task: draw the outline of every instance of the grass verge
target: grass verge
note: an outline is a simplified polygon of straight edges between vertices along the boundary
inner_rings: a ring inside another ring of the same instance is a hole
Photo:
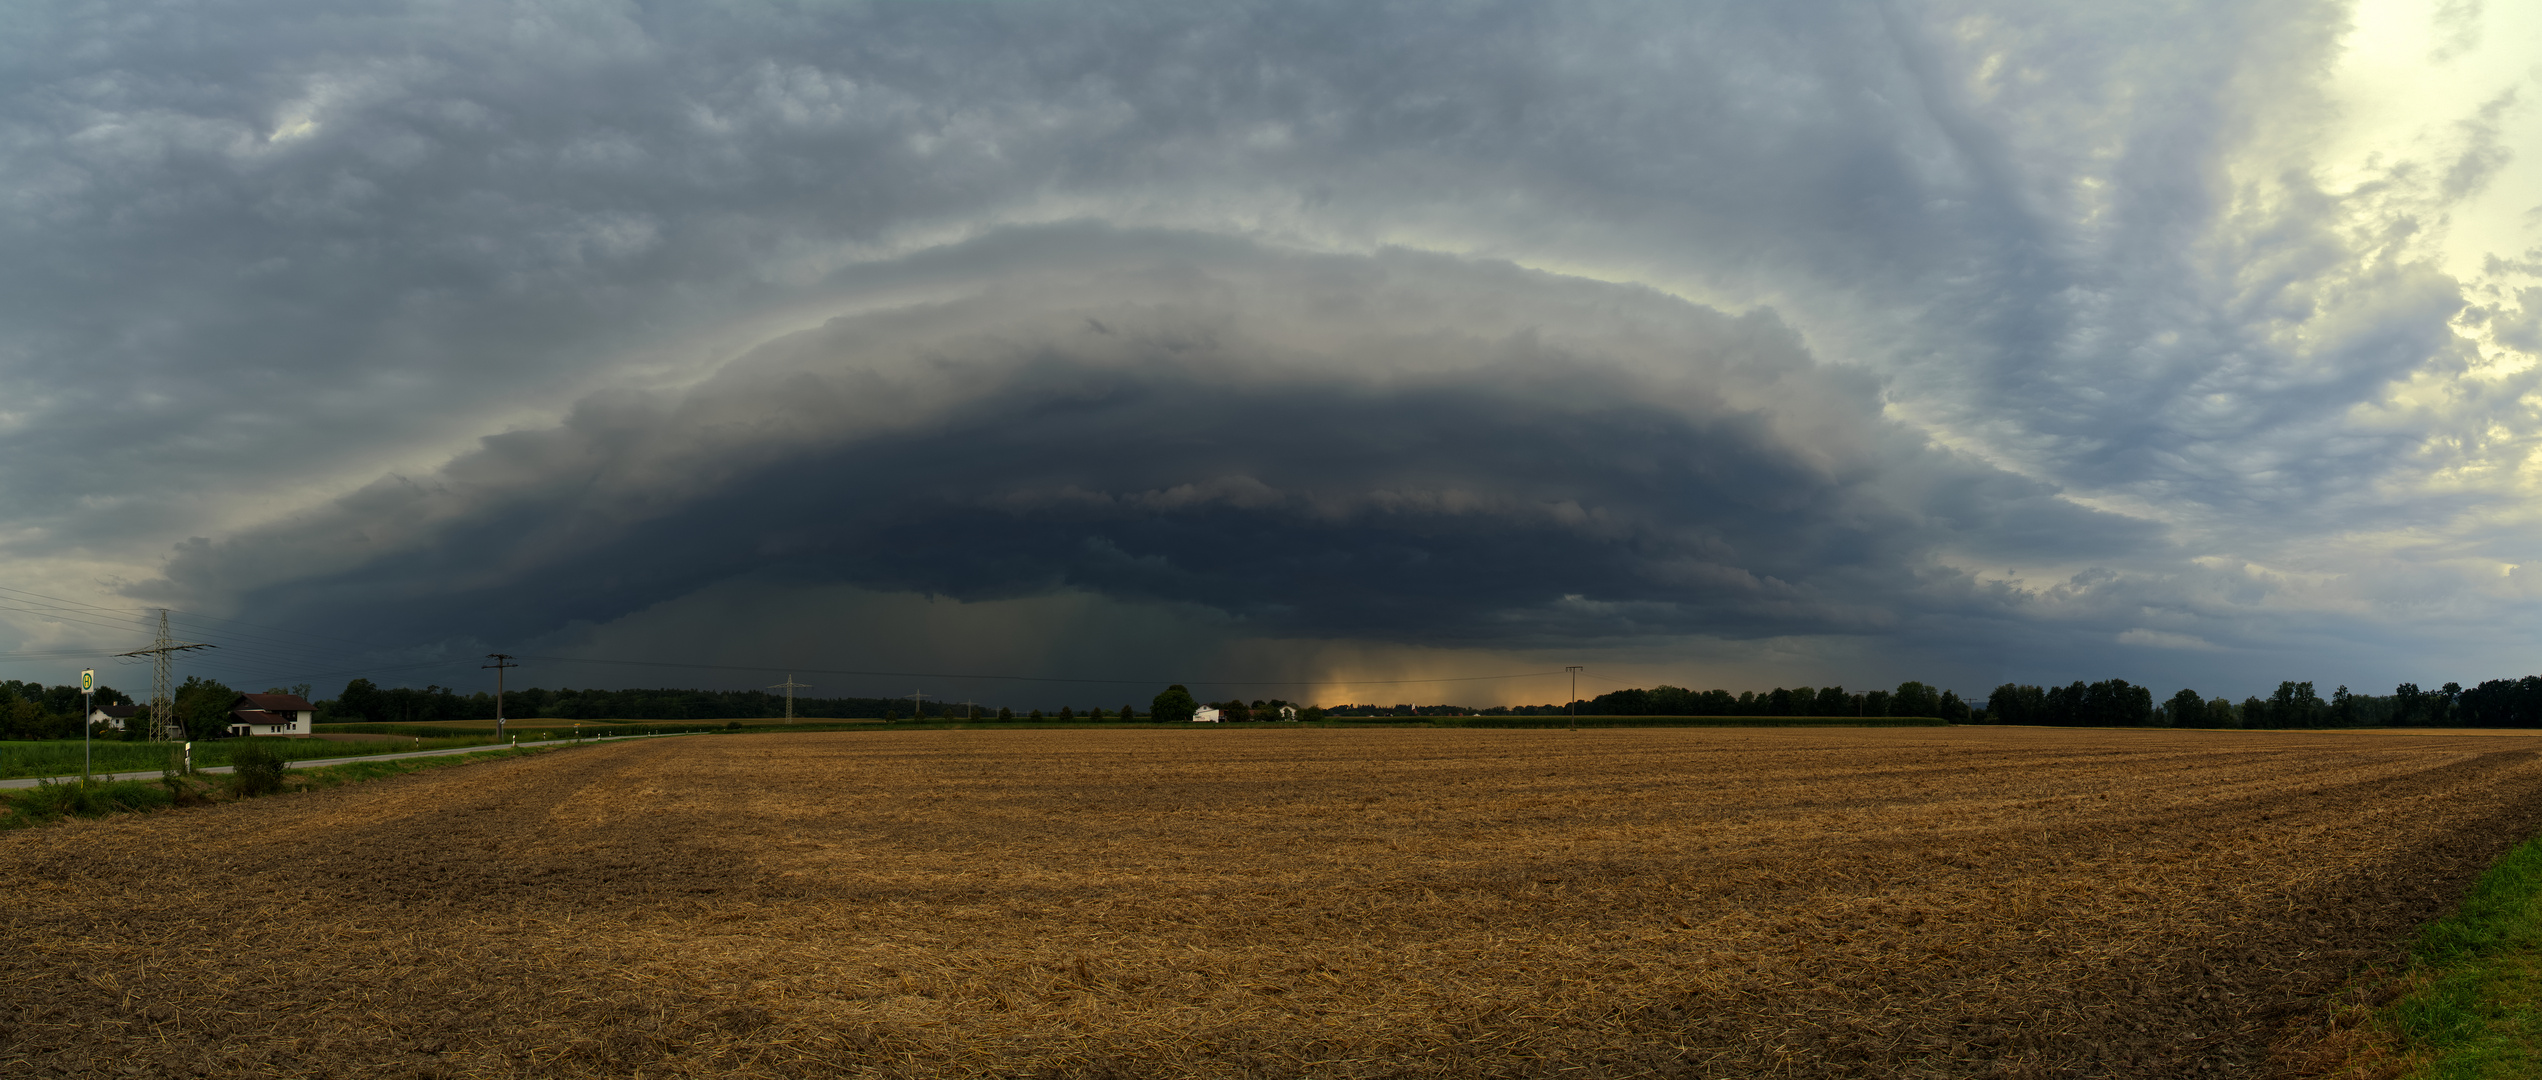
[[[415,741],[341,742],[293,738],[237,738],[194,742],[193,763],[197,769],[233,764],[232,756],[250,746],[279,754],[288,760],[354,756],[492,744],[491,736],[435,732]],[[0,741],[0,779],[32,777],[78,777],[82,766],[82,741],[72,740]],[[167,769],[179,765],[183,751],[178,745],[166,742],[103,740],[88,745],[96,774]]]
[[[2542,1076],[2542,836],[2518,845],[2477,880],[2455,911],[2423,927],[2402,969],[2369,977],[2347,992],[2351,1003],[2340,1013],[2353,1029],[2320,1039],[2308,1062],[2297,1062],[2294,1073],[2347,1080],[2485,1080]]]
[[[83,786],[76,780],[43,783],[33,788],[0,790],[0,831],[54,823],[70,817],[99,817],[114,813],[144,812],[238,800],[255,795],[242,787],[236,775],[202,774],[186,777],[171,774],[160,779],[99,782]],[[552,746],[514,749],[502,748],[467,754],[361,762],[283,771],[273,794],[326,789],[369,780],[502,758],[532,755],[565,748]]]

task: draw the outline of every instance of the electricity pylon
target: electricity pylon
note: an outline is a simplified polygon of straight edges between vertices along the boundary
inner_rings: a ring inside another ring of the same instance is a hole
[[[163,741],[184,741],[185,729],[174,717],[171,685],[172,657],[175,653],[217,647],[206,643],[177,642],[171,637],[167,608],[159,609],[158,634],[151,647],[116,655],[123,657],[150,656],[153,662],[153,693],[151,701],[151,739]]]
[[[798,689],[811,688],[811,684],[801,684],[794,682],[790,674],[787,681],[780,684],[772,684],[765,688],[782,688],[787,691],[785,719],[790,724],[794,718],[793,705],[794,690]]]

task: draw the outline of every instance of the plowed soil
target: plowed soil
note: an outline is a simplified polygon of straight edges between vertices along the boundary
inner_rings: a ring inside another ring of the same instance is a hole
[[[1249,729],[719,735],[583,748],[297,795],[0,834],[0,1075],[300,1076],[2139,1076],[2263,1075],[2270,1045],[2364,962],[2384,957],[2510,844],[2542,829],[2542,739],[2017,729],[1502,731]]]

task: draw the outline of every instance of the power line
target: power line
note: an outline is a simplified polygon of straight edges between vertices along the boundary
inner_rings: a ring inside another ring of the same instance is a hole
[[[785,669],[767,666],[524,655],[520,659],[545,662],[681,669],[804,673],[869,677],[1057,683],[1100,685],[1148,685],[1175,680],[1151,678],[1086,678],[991,674],[805,668]],[[1189,681],[1222,686],[1299,686],[1338,682],[1354,685],[1401,685],[1470,682],[1557,676],[1565,674],[1563,670],[1415,679],[1345,679],[1329,677],[1276,680],[1242,680],[1199,678]]]

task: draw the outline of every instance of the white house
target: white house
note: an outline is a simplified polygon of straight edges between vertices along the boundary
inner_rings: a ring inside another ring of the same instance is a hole
[[[1220,709],[1210,706],[1202,706],[1197,710],[1192,718],[1193,722],[1217,723],[1222,721],[1222,714]]]
[[[232,736],[309,736],[314,734],[314,706],[298,694],[240,694],[231,706],[229,732]]]
[[[92,727],[101,726],[118,731],[125,730],[128,722],[147,713],[147,708],[135,705],[106,705],[94,707],[87,718]]]
[[[1296,721],[1298,717],[1298,708],[1292,705],[1283,705],[1278,708],[1279,717],[1280,721]]]

